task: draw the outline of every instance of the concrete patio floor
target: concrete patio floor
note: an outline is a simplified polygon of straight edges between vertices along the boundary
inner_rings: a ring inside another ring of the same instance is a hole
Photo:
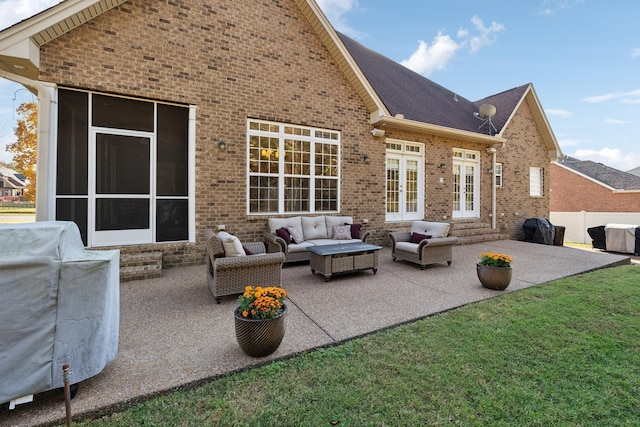
[[[193,386],[217,377],[316,348],[331,345],[385,328],[422,318],[433,314],[557,279],[601,268],[631,263],[630,256],[563,247],[504,240],[454,247],[453,265],[439,264],[428,266],[423,272],[416,264],[392,261],[389,247],[381,250],[379,268],[376,275],[370,271],[338,276],[326,283],[321,275],[312,275],[308,264],[289,265],[283,268],[283,286],[289,294],[286,337],[277,351],[268,357],[256,359],[245,355],[236,343],[232,313],[236,305],[236,297],[225,297],[218,306],[207,285],[204,265],[163,270],[163,278],[121,283],[120,299],[121,309],[119,350],[116,358],[99,374],[81,383],[76,397],[72,401],[73,417],[111,413],[125,408],[136,402],[177,389]],[[62,391],[58,390],[34,396],[34,402],[17,406],[15,410],[8,410],[6,403],[0,410],[0,426],[28,426],[64,423],[65,407]],[[477,280],[475,264],[479,253],[485,251],[507,253],[514,258],[512,282],[505,292],[484,289]],[[365,311],[353,311],[353,302],[364,294],[370,295]]]

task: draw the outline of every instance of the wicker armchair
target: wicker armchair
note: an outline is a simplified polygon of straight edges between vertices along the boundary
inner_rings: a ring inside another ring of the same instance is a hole
[[[416,221],[412,224],[411,231],[405,232],[392,232],[388,234],[392,241],[392,258],[394,262],[398,259],[400,259],[419,264],[422,270],[429,264],[444,262],[451,266],[452,258],[452,247],[460,240],[456,237],[449,237],[450,223],[420,221]],[[432,237],[423,239],[415,243],[411,241],[412,233],[416,233],[432,235]]]
[[[281,286],[281,275],[282,267],[285,257],[283,253],[267,253],[263,242],[253,242],[244,244],[254,255],[231,257],[225,257],[223,246],[214,231],[206,228],[205,235],[207,258],[207,281],[218,305],[223,296],[243,293],[246,286]]]

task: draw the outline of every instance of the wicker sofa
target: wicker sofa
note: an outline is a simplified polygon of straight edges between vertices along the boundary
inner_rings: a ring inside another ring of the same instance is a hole
[[[309,261],[310,257],[307,248],[311,246],[365,242],[372,232],[362,230],[361,224],[354,224],[352,216],[323,215],[319,216],[300,216],[281,218],[268,218],[268,231],[263,234],[268,253],[281,252],[285,254],[285,262]],[[286,236],[278,235],[279,230],[296,228],[301,229],[303,242],[286,241]],[[339,235],[334,235],[335,227],[345,226],[350,225],[351,232],[348,238],[337,238]]]
[[[449,236],[451,224],[444,222],[414,221],[411,226],[411,230],[407,232],[393,232],[389,233],[392,243],[392,258],[394,262],[398,259],[405,260],[420,265],[422,271],[429,264],[444,262],[451,266],[452,258],[452,246],[458,243],[458,238]]]
[[[246,286],[281,286],[281,275],[282,267],[285,257],[283,253],[266,253],[266,248],[263,242],[251,242],[242,244],[252,255],[234,256],[226,256],[223,243],[212,229],[205,229],[205,236],[207,259],[207,282],[218,304],[223,296],[243,293]]]

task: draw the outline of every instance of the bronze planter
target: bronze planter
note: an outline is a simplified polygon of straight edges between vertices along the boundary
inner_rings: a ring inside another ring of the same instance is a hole
[[[493,267],[477,263],[477,275],[483,287],[494,290],[503,290],[507,288],[510,283],[512,276],[512,267]]]
[[[286,322],[287,306],[283,304],[283,310],[281,314],[275,318],[258,320],[243,318],[237,307],[234,311],[236,338],[242,350],[248,355],[254,357],[263,357],[271,354],[277,350],[284,336]]]

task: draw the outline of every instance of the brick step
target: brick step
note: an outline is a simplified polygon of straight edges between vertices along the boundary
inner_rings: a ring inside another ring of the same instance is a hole
[[[480,221],[471,219],[472,220],[457,220],[455,221],[450,234],[459,238],[459,244],[467,244],[491,241],[500,240],[508,240],[509,236],[505,234],[501,234],[500,231],[492,228],[490,223]]]
[[[492,241],[501,240],[508,240],[509,236],[505,234],[494,233],[492,234],[481,234],[465,236],[459,237],[459,241],[458,244],[461,245],[477,243]]]
[[[452,231],[462,230],[477,229],[491,229],[491,225],[490,223],[466,220],[461,222],[457,221],[453,223]]]
[[[120,253],[120,281],[125,282],[134,280],[138,280],[161,277],[162,273],[162,252],[148,252],[144,253],[136,253],[132,254]]]

